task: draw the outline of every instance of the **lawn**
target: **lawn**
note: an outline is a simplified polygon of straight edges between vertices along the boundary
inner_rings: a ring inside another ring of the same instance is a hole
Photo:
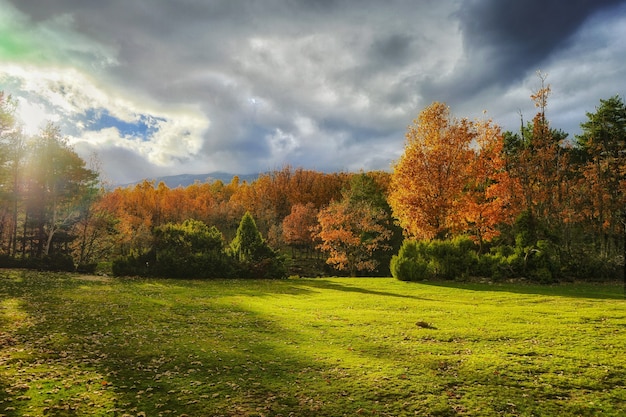
[[[0,269],[0,415],[9,416],[368,416],[458,416],[565,416],[626,415],[626,306],[622,285],[571,284],[550,287],[504,284],[406,283],[387,278],[339,278],[248,281],[243,280],[197,281],[104,278]]]

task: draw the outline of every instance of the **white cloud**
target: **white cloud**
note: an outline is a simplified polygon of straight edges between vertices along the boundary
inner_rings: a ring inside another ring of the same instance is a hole
[[[53,122],[60,125],[73,145],[85,142],[91,143],[90,148],[102,149],[108,146],[126,149],[145,159],[150,163],[160,166],[169,166],[194,157],[201,150],[205,135],[210,123],[204,114],[190,106],[160,106],[145,99],[129,98],[125,92],[99,85],[95,79],[73,68],[43,68],[36,66],[5,64],[0,66],[0,80],[11,79],[10,85],[19,98],[18,116],[21,120],[26,134],[36,134],[46,122]],[[117,128],[111,127],[96,131],[89,130],[84,118],[87,112],[95,109],[106,109],[110,116],[129,123],[137,122],[140,116],[148,116],[148,122],[155,132],[145,137],[137,137],[121,134]],[[102,161],[104,166],[108,166],[107,161]]]
[[[44,105],[28,101],[23,97],[17,97],[18,106],[16,112],[16,116],[20,122],[22,130],[28,136],[36,135],[49,122],[58,122],[60,118],[58,114],[49,112],[47,108]]]
[[[626,15],[624,7],[611,10],[611,14],[594,14],[606,4],[587,3],[563,9],[556,0],[547,0],[546,15],[558,10],[559,26],[551,19],[527,33],[527,25],[516,25],[521,12],[530,14],[538,0],[522,6],[505,5],[497,0],[455,1],[449,2],[394,0],[385,3],[363,0],[357,8],[350,2],[314,2],[270,1],[236,6],[233,2],[177,3],[138,0],[131,2],[93,2],[18,0],[0,0],[0,38],[20,47],[13,57],[5,53],[0,40],[0,88],[23,99],[22,115],[35,127],[45,118],[55,118],[80,152],[98,149],[105,169],[130,181],[152,173],[202,173],[213,169],[246,173],[279,167],[285,163],[322,170],[387,168],[403,149],[405,129],[423,108],[435,100],[447,102],[458,117],[479,117],[484,109],[506,129],[518,129],[520,109],[529,120],[535,112],[529,97],[538,84],[533,70],[540,68],[549,73],[554,92],[549,110],[554,127],[570,130],[584,119],[584,110],[592,110],[599,98],[623,93]],[[126,122],[131,128],[106,124],[96,123],[102,115]],[[151,124],[146,135],[128,133],[145,124]],[[87,121],[86,110],[96,115]]]

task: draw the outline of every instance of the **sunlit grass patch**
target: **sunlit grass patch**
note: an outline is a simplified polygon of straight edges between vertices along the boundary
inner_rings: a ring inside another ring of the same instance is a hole
[[[295,279],[279,281],[193,281],[134,279],[86,280],[76,276],[0,270],[1,297],[0,360],[0,413],[8,416],[41,415],[253,416],[270,415],[585,415],[622,415],[626,392],[626,360],[622,352],[626,342],[626,307],[620,287],[572,285],[555,287],[473,284],[411,284],[389,279]]]

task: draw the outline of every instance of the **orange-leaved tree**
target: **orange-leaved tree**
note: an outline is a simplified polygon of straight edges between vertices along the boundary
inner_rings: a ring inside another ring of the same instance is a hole
[[[312,248],[314,240],[313,231],[317,224],[317,218],[318,212],[313,203],[301,204],[298,203],[292,206],[290,214],[284,218],[282,225],[282,235],[284,242],[294,248],[308,250]]]
[[[539,240],[551,239],[566,229],[563,224],[573,217],[571,204],[573,192],[569,175],[570,146],[566,140],[567,134],[561,131],[552,129],[546,115],[547,102],[551,92],[550,86],[545,84],[546,75],[538,72],[542,86],[531,97],[538,111],[531,122],[526,125],[522,122],[520,134],[507,133],[505,139],[505,154],[507,169],[511,177],[517,180],[520,186],[518,199],[527,220],[524,227],[527,238],[526,246],[532,245]]]
[[[322,241],[317,247],[328,254],[327,263],[334,266],[338,269],[349,271],[351,276],[355,276],[358,271],[374,271],[378,265],[376,260],[373,256],[374,252],[386,246],[392,235],[391,231],[383,225],[388,215],[382,210],[374,207],[366,201],[352,202],[347,198],[337,202],[333,202],[318,214],[319,230],[316,236]]]
[[[401,225],[410,236],[422,239],[431,239],[437,237],[444,237],[459,230],[464,222],[458,206],[462,200],[469,173],[468,161],[472,158],[473,153],[470,146],[476,135],[473,123],[466,119],[455,119],[451,117],[449,109],[444,103],[435,102],[423,110],[406,133],[406,147],[404,153],[394,167],[389,198],[389,203]]]
[[[467,230],[474,240],[478,243],[481,251],[484,242],[489,241],[500,234],[498,225],[505,223],[512,224],[519,211],[519,206],[513,201],[515,193],[519,191],[519,183],[509,176],[503,154],[503,136],[500,128],[490,120],[474,122],[476,136],[472,146],[473,154],[472,158],[468,160],[469,170],[468,182],[465,187],[463,206],[459,208],[463,214]]]

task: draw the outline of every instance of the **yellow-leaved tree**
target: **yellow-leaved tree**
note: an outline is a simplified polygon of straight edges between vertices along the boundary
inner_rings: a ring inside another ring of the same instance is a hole
[[[406,147],[404,153],[396,164],[392,176],[389,202],[396,217],[405,231],[411,236],[420,239],[442,238],[459,230],[463,224],[463,217],[459,210],[458,205],[462,200],[464,188],[468,181],[469,170],[468,161],[472,159],[473,153],[470,145],[476,136],[472,122],[466,119],[457,120],[451,117],[449,107],[443,103],[435,102],[422,111],[406,133]]]

